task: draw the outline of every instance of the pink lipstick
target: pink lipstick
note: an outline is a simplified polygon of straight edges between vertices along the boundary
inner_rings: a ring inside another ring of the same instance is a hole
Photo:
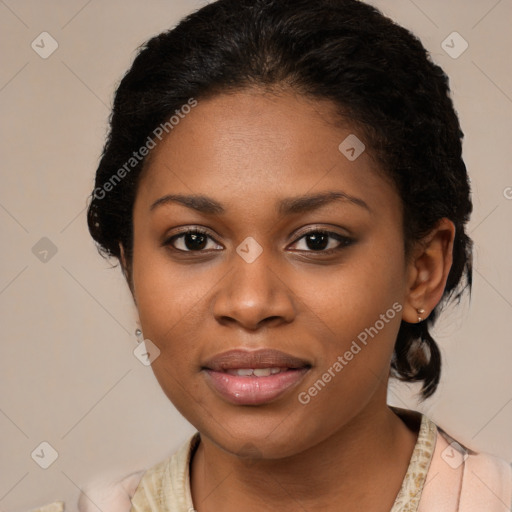
[[[273,401],[298,384],[312,366],[306,361],[280,351],[269,349],[261,349],[256,351],[238,350],[231,350],[215,356],[202,365],[209,385],[226,400],[237,405],[260,405]]]

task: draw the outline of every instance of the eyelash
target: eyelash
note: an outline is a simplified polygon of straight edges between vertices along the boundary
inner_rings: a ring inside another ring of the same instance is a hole
[[[299,250],[299,252],[304,252],[325,255],[330,255],[336,253],[353,244],[355,240],[351,238],[338,233],[325,230],[326,229],[316,228],[301,234],[301,236],[292,243],[294,244],[311,234],[320,234],[325,235],[338,241],[340,245],[333,249],[315,251],[313,250]],[[190,234],[203,235],[209,238],[218,244],[218,242],[207,232],[198,228],[191,228],[193,229],[188,229],[170,237],[164,241],[163,246],[169,246],[174,251],[184,253],[203,253],[208,251],[203,249],[197,251],[177,249],[173,246],[173,242],[178,239]]]

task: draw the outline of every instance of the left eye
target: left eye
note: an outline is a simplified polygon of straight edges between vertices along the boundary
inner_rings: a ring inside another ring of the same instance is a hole
[[[306,252],[317,252],[329,254],[349,245],[354,241],[351,238],[332,232],[320,230],[316,229],[308,232],[302,235],[294,244],[304,241],[307,248]],[[334,243],[334,247],[332,247],[331,243]],[[301,251],[305,249],[297,249]]]

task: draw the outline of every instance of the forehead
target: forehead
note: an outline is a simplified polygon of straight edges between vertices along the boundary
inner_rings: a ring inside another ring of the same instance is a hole
[[[170,133],[153,150],[140,184],[137,201],[154,201],[165,194],[174,193],[215,195],[218,200],[230,204],[241,201],[247,206],[258,204],[264,205],[280,196],[287,197],[328,190],[341,190],[353,196],[363,196],[376,206],[397,200],[395,192],[383,175],[364,143],[364,135],[346,123],[342,125],[332,102],[315,100],[289,92],[276,94],[249,90],[230,94],[225,94],[202,100],[188,114],[184,115]]]

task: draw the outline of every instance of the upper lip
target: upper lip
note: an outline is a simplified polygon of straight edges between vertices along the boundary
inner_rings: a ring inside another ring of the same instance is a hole
[[[239,349],[234,349],[219,354],[206,361],[201,367],[215,371],[224,371],[230,369],[252,369],[277,367],[282,368],[302,368],[311,366],[307,361],[277,350],[271,349],[261,349],[250,351]]]

